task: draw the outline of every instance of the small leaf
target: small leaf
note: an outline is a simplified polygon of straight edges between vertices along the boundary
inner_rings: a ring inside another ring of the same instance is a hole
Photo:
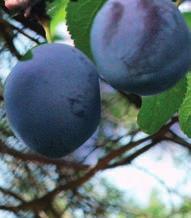
[[[188,137],[191,137],[191,73],[188,73],[187,76],[187,91],[183,102],[180,108],[179,113],[179,118],[180,126],[184,133],[187,134]]]
[[[155,96],[143,97],[142,102],[142,106],[138,115],[138,123],[141,129],[145,132],[149,134],[153,134],[157,132],[173,115],[175,113],[178,111],[181,104],[184,98],[186,91],[186,80],[185,78],[178,82],[176,86],[160,94]]]
[[[185,19],[186,22],[189,28],[191,28],[191,13],[190,12],[186,12],[182,14]]]
[[[29,50],[26,54],[21,57],[20,61],[27,61],[32,59],[33,57],[32,50]]]
[[[79,0],[77,1],[71,1],[68,3],[67,12],[67,21],[68,29],[75,43],[75,46],[81,50],[87,55],[91,58],[92,57],[91,52],[90,46],[90,42],[89,37],[90,39],[90,33],[93,20],[97,12],[106,0]]]

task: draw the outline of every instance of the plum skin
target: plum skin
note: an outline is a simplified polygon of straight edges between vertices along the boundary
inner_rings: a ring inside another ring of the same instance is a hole
[[[4,93],[6,114],[11,127],[16,136],[24,142],[28,146],[39,153],[52,158],[58,158],[64,156],[73,151],[86,141],[93,133],[96,129],[98,125],[100,117],[100,95],[98,75],[94,64],[80,51],[68,45],[60,44],[48,44],[37,47],[32,50],[32,59],[25,61],[20,61],[13,69],[6,80]]]
[[[100,74],[104,79],[114,87],[120,90],[140,95],[152,95],[157,94],[170,88],[176,84],[187,72],[191,61],[190,34],[187,26],[181,14],[174,4],[169,0],[108,0],[95,17],[91,30],[91,35],[90,39],[92,52]]]

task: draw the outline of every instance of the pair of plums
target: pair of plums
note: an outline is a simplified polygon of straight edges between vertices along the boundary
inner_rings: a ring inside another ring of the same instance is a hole
[[[169,0],[108,0],[98,13],[94,20],[91,31],[91,45],[92,51],[97,67],[79,50],[70,46],[62,44],[48,44],[37,47],[32,50],[32,56],[29,60],[19,62],[8,77],[5,86],[5,104],[7,115],[10,125],[16,136],[24,142],[29,147],[42,154],[52,158],[62,157],[72,152],[85,142],[93,133],[96,129],[98,125],[100,117],[100,91],[99,87],[98,74],[114,87],[120,90],[141,95],[151,95],[159,93],[171,87],[184,76],[189,67],[190,61],[190,38],[189,31],[180,13],[173,3]]]

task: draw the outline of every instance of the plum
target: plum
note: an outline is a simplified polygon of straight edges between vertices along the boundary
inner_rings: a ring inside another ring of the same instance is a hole
[[[27,146],[40,153],[51,158],[56,158],[64,156],[75,150],[93,134],[98,125],[100,117],[100,93],[98,76],[95,65],[79,50],[67,45],[54,43],[56,44],[45,44],[31,50],[31,59],[21,61],[15,66],[5,82],[5,89],[4,93],[6,114],[11,127],[16,136],[24,142]]]
[[[91,30],[91,37],[90,37],[92,52],[100,74],[104,79],[114,87],[120,90],[141,95],[153,95],[161,92],[175,85],[186,73],[189,67],[191,58],[190,35],[188,28],[181,14],[174,4],[169,0],[108,0],[96,15]]]

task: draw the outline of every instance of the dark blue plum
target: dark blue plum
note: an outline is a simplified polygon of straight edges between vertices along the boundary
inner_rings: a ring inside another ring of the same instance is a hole
[[[12,129],[18,138],[22,140],[29,147],[42,154],[52,158],[56,158],[64,156],[75,150],[89,138],[94,132],[98,125],[100,117],[100,96],[99,83],[96,68],[84,54],[78,50],[70,46],[62,44],[46,44],[32,49],[32,58],[28,60],[19,62],[10,74],[5,84],[5,90],[4,94],[6,111],[9,122]]]
[[[190,37],[188,28],[181,14],[175,5],[169,0],[108,0],[96,15],[91,32],[91,46],[93,55],[101,76],[114,87],[120,90],[141,95],[151,95],[156,94],[168,89],[176,84],[186,73],[189,67],[191,59]]]

